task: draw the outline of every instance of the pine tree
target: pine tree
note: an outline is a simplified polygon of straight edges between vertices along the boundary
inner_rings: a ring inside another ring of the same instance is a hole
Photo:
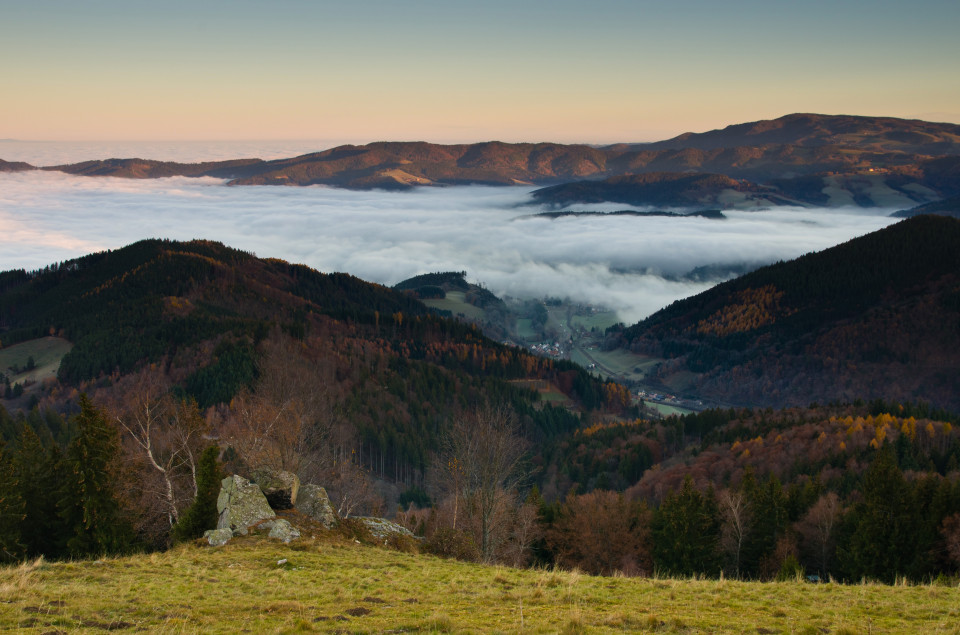
[[[27,556],[33,557],[43,555],[51,558],[57,557],[64,538],[64,527],[57,513],[57,499],[50,493],[57,491],[62,465],[59,459],[61,455],[51,445],[48,450],[32,427],[24,426],[17,440],[17,449],[12,458],[12,466],[17,479],[17,488],[22,500],[27,502],[21,523],[21,533]]]
[[[704,494],[694,488],[692,479],[688,474],[680,491],[669,493],[654,515],[653,524],[654,565],[660,570],[673,575],[688,576],[698,574],[716,575],[720,569],[720,553],[719,549],[720,531],[719,511],[712,490]]]
[[[858,503],[845,521],[844,533],[848,538],[845,548],[837,549],[840,563],[846,575],[854,579],[866,577],[887,582],[895,582],[897,575],[904,575],[916,556],[915,527],[917,521],[911,489],[905,480],[897,464],[894,449],[889,443],[885,443],[864,475],[862,482],[862,501]]]
[[[23,515],[23,500],[18,493],[16,478],[11,461],[6,449],[4,442],[0,439],[0,562],[16,561],[23,555],[23,546],[21,540],[20,525]]]
[[[67,527],[66,553],[72,557],[97,556],[125,551],[132,544],[132,529],[124,517],[116,494],[114,473],[119,452],[119,442],[116,432],[107,425],[104,415],[82,394],[79,400],[81,411],[74,419],[78,434],[68,447],[66,456],[67,478],[61,501],[60,514]]]
[[[214,445],[207,448],[200,457],[197,475],[197,495],[193,503],[181,516],[178,522],[171,530],[171,538],[175,543],[201,537],[206,530],[216,528],[218,519],[217,502],[223,476],[219,460],[219,447]]]

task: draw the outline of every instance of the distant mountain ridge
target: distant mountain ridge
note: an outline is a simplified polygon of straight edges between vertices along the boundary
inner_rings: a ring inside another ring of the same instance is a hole
[[[419,186],[480,184],[491,185],[553,185],[583,180],[596,181],[630,175],[684,173],[717,175],[741,181],[741,187],[770,190],[770,196],[756,199],[760,204],[776,204],[781,198],[800,205],[849,205],[907,207],[960,193],[960,129],[959,125],[882,117],[800,114],[742,124],[703,133],[687,133],[666,141],[644,144],[618,144],[602,147],[575,144],[490,142],[445,145],[422,142],[380,142],[359,146],[347,145],[296,157],[275,160],[243,159],[189,164],[138,159],[107,159],[41,168],[80,175],[149,178],[176,176],[224,178],[234,185],[326,185],[355,189],[406,189]],[[645,205],[679,204],[642,198],[650,189],[647,182],[636,194]],[[0,171],[32,169],[29,164],[0,162]],[[663,181],[677,179],[661,175]]]
[[[746,146],[792,145],[802,147],[840,146],[931,155],[956,154],[960,149],[960,125],[884,117],[795,113],[777,119],[730,125],[722,129],[699,133],[685,133],[671,139],[647,144],[631,144],[627,146],[636,149],[698,149],[702,150]]]

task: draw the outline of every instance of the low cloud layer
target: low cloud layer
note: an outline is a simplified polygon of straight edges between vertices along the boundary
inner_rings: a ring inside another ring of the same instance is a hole
[[[359,192],[319,187],[226,187],[221,180],[177,178],[145,180],[77,177],[56,173],[0,173],[0,269],[37,267],[103,249],[120,247],[143,238],[211,239],[264,256],[303,263],[325,272],[344,271],[370,281],[391,285],[416,274],[444,270],[467,270],[469,279],[483,283],[495,293],[523,297],[559,296],[605,305],[618,311],[622,320],[631,323],[680,298],[702,291],[716,281],[691,281],[683,277],[696,267],[758,265],[822,249],[891,224],[888,210],[835,209],[827,210],[778,209],[762,212],[726,212],[727,220],[623,216],[535,217],[536,207],[517,207],[528,200],[529,188],[464,187],[420,189],[407,193]]]

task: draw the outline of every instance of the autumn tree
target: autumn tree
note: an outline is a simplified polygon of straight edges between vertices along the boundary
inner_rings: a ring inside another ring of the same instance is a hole
[[[559,517],[553,524],[547,535],[547,546],[556,556],[556,564],[569,568],[578,568],[592,574],[605,575],[621,572],[630,575],[644,575],[652,572],[653,566],[649,545],[650,531],[650,513],[643,504],[630,502],[621,493],[597,490],[586,494],[569,496],[561,508]]]

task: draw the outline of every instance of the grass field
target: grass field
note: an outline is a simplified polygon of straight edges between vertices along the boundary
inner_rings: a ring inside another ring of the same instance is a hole
[[[532,320],[528,318],[517,319],[516,325],[517,335],[525,341],[532,341],[537,337],[537,333],[533,329],[531,325],[532,324]]]
[[[107,631],[174,633],[277,633],[322,632],[367,633],[441,632],[494,633],[604,633],[627,632],[693,633],[960,633],[960,589],[955,587],[810,584],[802,582],[760,583],[713,580],[636,579],[591,577],[579,573],[483,566],[359,545],[347,540],[302,539],[289,546],[250,535],[218,548],[185,546],[163,553],[91,561],[51,563],[41,561],[0,569],[0,631],[28,633],[97,633]]]
[[[53,337],[45,337],[17,344],[0,350],[0,371],[7,375],[13,383],[23,383],[27,381],[34,381],[39,382],[49,377],[55,377],[62,359],[73,345],[65,339]],[[26,367],[29,357],[33,357],[36,366],[31,372],[11,373],[10,368],[14,366],[21,368]]]
[[[624,349],[617,349],[610,351],[603,351],[598,348],[588,351],[589,355],[605,368],[626,379],[641,380],[652,367],[662,360],[634,354]]]
[[[587,315],[575,315],[571,317],[571,323],[575,326],[581,326],[588,331],[595,327],[602,332],[620,321],[616,313],[612,311],[605,311]]]
[[[471,319],[480,320],[485,317],[485,311],[481,308],[477,307],[466,302],[464,292],[451,291],[446,293],[445,299],[427,299],[422,302],[428,306],[441,310],[449,310],[455,316],[462,313],[466,317]]]
[[[665,417],[673,415],[685,415],[694,412],[693,410],[651,401],[645,401],[646,405],[654,409]]]

